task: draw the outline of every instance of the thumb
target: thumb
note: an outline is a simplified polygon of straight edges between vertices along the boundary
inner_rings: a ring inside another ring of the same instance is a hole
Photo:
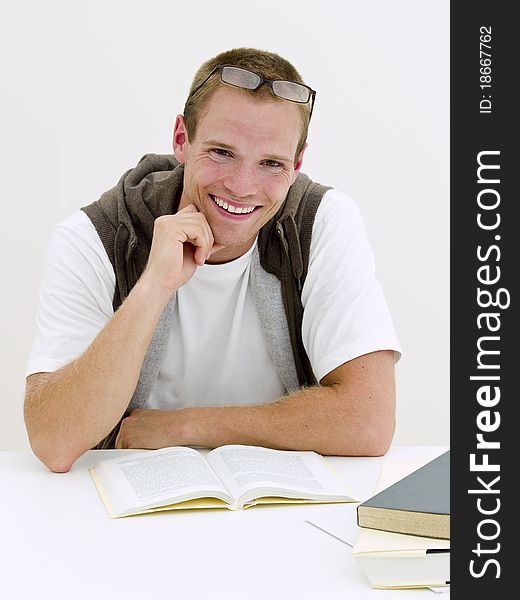
[[[214,244],[210,250],[208,257],[208,258],[212,256],[214,254],[225,248],[226,246],[222,244]]]
[[[182,213],[195,212],[199,212],[195,204],[191,203],[182,209],[177,211],[177,214]]]

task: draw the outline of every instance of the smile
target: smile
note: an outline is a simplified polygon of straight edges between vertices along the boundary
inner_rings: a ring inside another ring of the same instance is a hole
[[[211,194],[209,194],[210,197],[217,206],[221,209],[225,211],[230,214],[237,215],[248,215],[252,213],[258,206],[252,205],[246,205],[232,204],[229,200],[225,200]]]

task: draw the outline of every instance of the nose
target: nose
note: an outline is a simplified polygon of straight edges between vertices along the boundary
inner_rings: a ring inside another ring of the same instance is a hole
[[[234,165],[229,168],[223,179],[223,184],[226,189],[232,196],[243,198],[248,196],[252,196],[258,193],[259,187],[258,175],[256,169],[253,165],[249,165],[242,161],[237,161]]]

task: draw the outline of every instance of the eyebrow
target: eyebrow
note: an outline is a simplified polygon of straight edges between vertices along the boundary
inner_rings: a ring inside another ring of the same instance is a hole
[[[222,148],[231,150],[234,149],[231,145],[215,140],[208,140],[204,142],[204,145],[209,146],[217,146]]]
[[[231,150],[236,150],[233,146],[229,144],[215,140],[208,140],[202,143],[206,146],[216,146],[224,149]],[[292,162],[291,159],[281,155],[269,154],[264,157],[264,160],[275,160],[281,162],[288,162],[288,163]]]

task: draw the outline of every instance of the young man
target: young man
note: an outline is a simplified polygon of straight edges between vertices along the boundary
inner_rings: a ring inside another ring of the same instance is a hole
[[[121,448],[155,448],[177,445],[217,446],[233,443],[343,455],[381,455],[388,449],[393,435],[395,407],[394,362],[400,349],[380,286],[375,278],[373,258],[358,211],[352,201],[333,189],[324,193],[313,224],[307,275],[301,293],[303,312],[301,336],[316,385],[301,385],[290,343],[281,281],[263,268],[263,255],[273,248],[272,238],[259,250],[259,233],[265,232],[290,194],[297,199],[304,176],[300,174],[315,94],[290,63],[276,54],[245,48],[227,51],[206,62],[197,72],[183,114],[176,118],[173,139],[174,158],[148,155],[97,202],[72,215],[56,228],[49,242],[41,291],[37,335],[28,361],[25,420],[33,452],[53,471],[66,472],[80,455],[105,439],[105,446]]]

